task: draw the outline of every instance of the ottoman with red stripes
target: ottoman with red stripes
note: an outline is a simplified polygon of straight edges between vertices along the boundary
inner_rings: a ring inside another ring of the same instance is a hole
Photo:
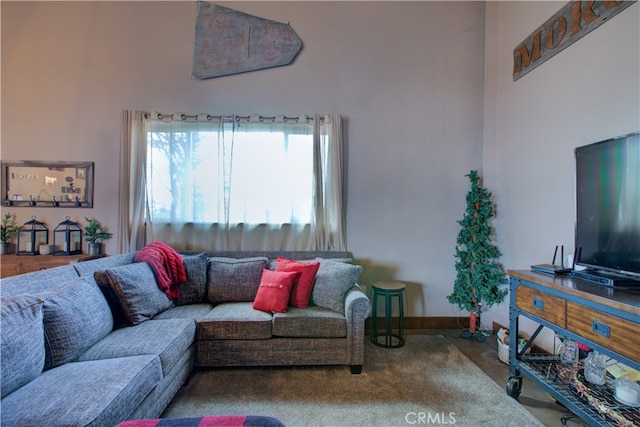
[[[210,416],[200,417],[178,418],[154,419],[131,420],[120,423],[116,427],[285,427],[284,424],[275,418],[266,416],[244,415],[224,415],[222,416]]]

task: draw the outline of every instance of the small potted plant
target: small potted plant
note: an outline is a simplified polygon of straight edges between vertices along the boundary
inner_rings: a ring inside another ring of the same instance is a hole
[[[11,213],[5,213],[2,218],[0,229],[0,254],[3,255],[10,253],[11,240],[19,233],[20,227],[15,225],[15,215]]]
[[[107,232],[100,224],[97,220],[84,217],[88,224],[84,228],[84,232],[83,236],[85,237],[88,244],[88,255],[98,255],[102,253],[102,245],[101,241],[107,240],[112,237],[112,233]]]

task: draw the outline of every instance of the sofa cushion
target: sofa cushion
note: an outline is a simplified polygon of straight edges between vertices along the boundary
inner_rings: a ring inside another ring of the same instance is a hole
[[[282,257],[300,262],[311,262],[318,261],[321,259],[328,259],[336,261],[352,263],[354,259],[350,257],[348,252],[336,251],[280,251],[274,254],[274,252],[263,252],[264,256],[269,257],[269,266],[268,268],[275,271],[277,264],[277,258]],[[259,256],[257,255],[244,255],[247,256]]]
[[[78,275],[82,277],[86,277],[90,281],[94,280],[94,272],[104,270],[133,263],[133,258],[134,252],[99,258],[84,262],[80,262],[72,264]]]
[[[294,283],[300,276],[300,272],[276,272],[266,269],[264,269],[256,297],[253,303],[253,308],[257,310],[272,312],[286,312],[289,300]]]
[[[207,301],[213,304],[228,302],[252,302],[255,298],[262,274],[263,269],[267,267],[268,259],[265,257],[256,257],[236,259],[232,258],[213,257],[209,259],[208,274],[208,278]]]
[[[345,313],[344,304],[345,295],[348,290],[355,285],[363,270],[362,266],[348,263],[321,259],[314,286],[312,292],[311,300],[314,305],[320,306],[343,314]]]
[[[99,287],[82,278],[76,278],[75,280],[45,293],[39,295],[44,302],[43,306],[44,320],[45,348],[45,370],[72,361],[94,344],[111,332],[113,325],[113,319],[108,305]]]
[[[194,304],[175,306],[155,316],[152,320],[170,319],[179,318],[186,319],[190,319],[195,322],[199,320],[211,311],[213,307],[210,303],[201,303],[199,304]]]
[[[346,337],[347,331],[347,323],[344,315],[328,309],[317,306],[313,306],[306,309],[294,308],[289,308],[286,313],[275,313],[273,318],[272,335],[279,337],[292,337],[325,338],[329,337],[334,338]]]
[[[304,262],[300,262],[287,259],[282,257],[278,257],[276,267],[276,271],[292,271],[299,272],[300,275],[294,284],[290,297],[289,304],[291,307],[306,308],[309,306],[309,302],[315,279],[320,264],[318,261]]]
[[[172,319],[158,320],[154,319],[144,323],[115,330],[89,349],[76,360],[81,361],[97,360],[142,355],[155,355],[159,357],[162,365],[163,373],[167,373],[195,340],[195,322],[188,319]]]
[[[11,298],[2,299],[0,313],[1,318],[0,329],[0,335],[1,397],[3,398],[36,378],[43,370],[45,359],[42,301],[33,296],[22,295]],[[4,414],[4,399],[2,410]]]
[[[220,304],[215,307],[205,316],[197,322],[197,340],[228,339],[250,340],[255,339],[268,339],[272,337],[272,314],[254,309],[251,302],[243,303],[226,303]]]
[[[125,318],[132,324],[136,325],[150,319],[157,314],[173,306],[173,303],[158,286],[152,269],[147,263],[139,262],[95,272],[95,279],[101,287],[112,291],[123,310]]]
[[[205,252],[194,255],[182,255],[183,262],[187,278],[186,282],[180,285],[180,296],[175,302],[176,305],[182,305],[200,303],[204,301],[206,296],[207,274],[208,258]]]
[[[6,298],[24,294],[37,295],[41,292],[54,288],[67,281],[77,278],[78,274],[72,265],[64,265],[56,267],[17,275],[1,279],[2,298]]]
[[[2,400],[1,424],[8,426],[110,426],[127,419],[161,379],[162,373],[159,359],[154,356],[137,356],[86,362],[72,362],[44,372],[35,379]]]

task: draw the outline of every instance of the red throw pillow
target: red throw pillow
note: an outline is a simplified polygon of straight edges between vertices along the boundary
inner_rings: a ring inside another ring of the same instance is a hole
[[[299,274],[296,272],[276,272],[264,268],[259,287],[252,307],[257,310],[272,312],[286,312],[289,299],[294,283]]]
[[[300,276],[294,285],[289,301],[289,305],[293,307],[304,308],[308,308],[310,298],[314,284],[316,275],[320,265],[318,261],[307,263],[303,263],[283,258],[278,256],[276,266],[276,271],[300,272]]]

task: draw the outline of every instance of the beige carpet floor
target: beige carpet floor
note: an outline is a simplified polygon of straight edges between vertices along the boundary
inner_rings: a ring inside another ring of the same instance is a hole
[[[436,335],[408,335],[405,347],[397,349],[384,349],[367,342],[363,372],[359,375],[351,375],[349,367],[228,368],[197,370],[187,385],[182,388],[164,413],[162,418],[231,414],[263,415],[277,418],[289,427],[304,426],[413,426],[444,425],[467,426],[542,426],[542,424],[516,401],[508,396],[503,387],[497,384],[444,337]]]

